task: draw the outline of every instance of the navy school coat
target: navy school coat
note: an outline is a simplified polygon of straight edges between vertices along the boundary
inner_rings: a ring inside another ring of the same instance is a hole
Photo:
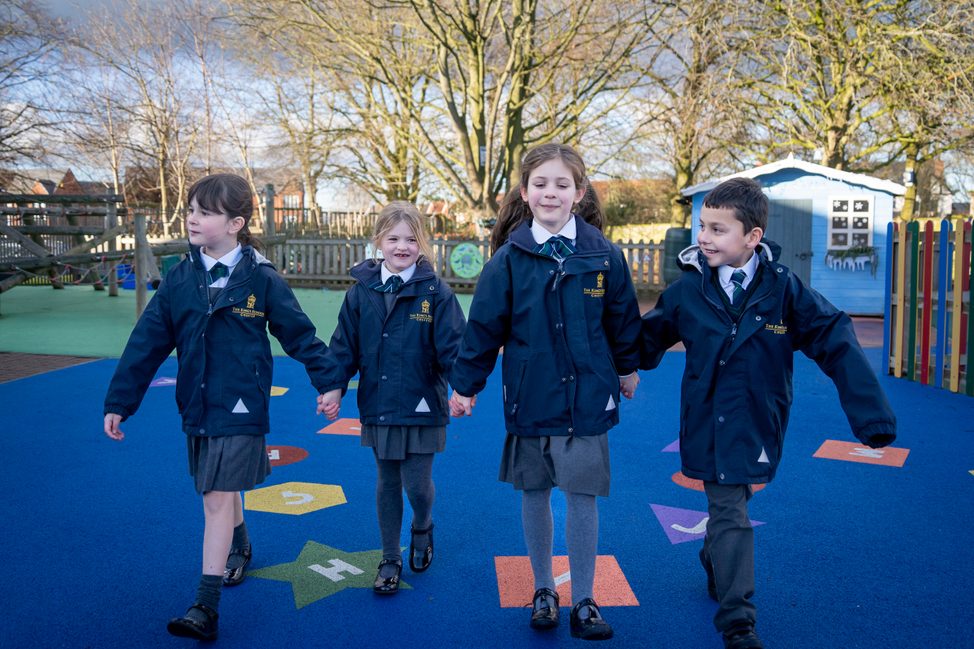
[[[124,419],[135,413],[155,372],[174,347],[177,352],[178,370],[175,394],[185,433],[190,435],[215,436],[268,433],[269,427],[269,400],[272,376],[272,359],[267,329],[279,340],[287,354],[303,363],[314,387],[321,393],[342,387],[341,372],[335,357],[316,335],[315,327],[300,307],[291,289],[270,263],[249,245],[242,248],[242,257],[216,301],[210,305],[205,267],[194,245],[184,259],[169,271],[133,330],[117,366],[105,399],[104,412],[120,414]]]
[[[576,252],[562,262],[534,252],[536,245],[527,222],[516,228],[485,266],[476,289],[463,342],[450,381],[456,392],[471,397],[482,390],[495,364],[500,346],[504,348],[502,363],[504,414],[508,433],[525,436],[601,435],[619,422],[620,378],[636,370],[639,362],[640,313],[628,266],[620,249],[606,240],[598,229],[577,218]]]
[[[358,281],[346,294],[330,345],[342,368],[344,386],[359,371],[360,377],[357,398],[361,423],[379,425],[443,426],[450,422],[447,402],[447,379],[458,350],[465,321],[460,305],[449,286],[436,276],[432,267],[425,259],[421,259],[413,275],[395,295],[395,302],[387,314],[383,294],[369,287],[381,279],[381,262],[368,260],[355,266],[349,273]]]
[[[762,243],[759,252],[760,280],[736,322],[727,311],[710,276],[714,274],[695,245],[679,253],[682,276],[664,291],[655,308],[643,316],[643,369],[655,369],[666,349],[681,340],[686,348],[686,364],[681,387],[680,448],[683,473],[692,478],[730,484],[766,483],[773,479],[781,457],[792,398],[793,353],[798,349],[815,361],[836,386],[843,409],[856,438],[873,448],[890,444],[896,437],[896,418],[856,338],[851,319],[814,290],[805,286],[790,270],[774,261],[775,244]]]

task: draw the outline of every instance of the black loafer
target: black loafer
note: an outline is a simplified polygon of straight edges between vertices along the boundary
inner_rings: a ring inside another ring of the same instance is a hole
[[[609,639],[614,635],[611,626],[602,618],[598,605],[590,598],[585,598],[574,605],[571,611],[570,620],[570,630],[573,637],[589,640],[598,640]],[[579,615],[579,609],[588,606],[588,613],[584,618]]]
[[[723,633],[723,638],[725,649],[763,649],[763,645],[754,630],[753,625],[743,625],[731,629]]]
[[[534,592],[532,607],[533,608],[530,623],[531,628],[539,630],[547,630],[555,628],[558,624],[559,620],[559,595],[554,591],[548,588],[540,588]],[[554,599],[554,607],[549,606],[547,598]]]
[[[712,565],[705,553],[705,552],[702,548],[699,553],[699,557],[701,564],[705,570],[707,575],[707,590],[709,597],[715,601],[719,601],[717,595],[714,570]]]
[[[374,582],[373,589],[377,594],[388,595],[398,593],[402,566],[401,560],[389,559],[383,559],[378,566],[378,571]],[[383,567],[390,564],[395,565],[397,569],[395,575],[386,578],[381,577],[381,572]]]
[[[426,529],[416,529],[411,526],[411,536],[409,552],[409,564],[412,571],[417,573],[427,570],[431,564],[433,559],[433,523]],[[424,547],[418,548],[414,545],[415,535],[427,535],[428,542]]]
[[[171,619],[167,626],[168,632],[174,636],[192,638],[205,641],[215,640],[218,633],[218,614],[210,608],[201,604],[194,604],[183,617]],[[207,618],[205,622],[201,622],[192,617],[188,617],[189,612],[194,608],[202,612]]]
[[[227,566],[224,573],[222,582],[224,586],[235,586],[241,584],[245,577],[245,570],[252,558],[252,548],[249,543],[241,548],[232,548],[228,556]],[[235,557],[242,557],[242,562],[233,559]],[[231,568],[231,560],[235,564]]]

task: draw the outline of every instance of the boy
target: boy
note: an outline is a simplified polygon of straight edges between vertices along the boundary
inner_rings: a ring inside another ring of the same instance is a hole
[[[836,385],[842,407],[857,438],[873,449],[891,444],[896,436],[895,416],[855,336],[850,318],[776,262],[777,246],[762,240],[767,224],[768,202],[757,181],[737,177],[717,185],[703,200],[697,244],[679,253],[683,275],[662,294],[655,308],[643,317],[643,370],[657,367],[666,349],[681,340],[686,346],[686,365],[682,384],[680,447],[683,474],[704,481],[709,514],[703,549],[699,556],[707,574],[709,595],[720,604],[713,623],[723,636],[725,649],[760,649],[762,645],[755,631],[753,534],[746,511],[752,484],[772,481],[779,461],[792,398],[793,351],[800,350],[817,363]]]

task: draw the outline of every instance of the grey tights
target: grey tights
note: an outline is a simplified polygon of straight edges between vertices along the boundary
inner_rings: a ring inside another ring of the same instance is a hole
[[[566,542],[568,550],[572,596],[574,603],[593,596],[593,589],[598,538],[598,510],[595,496],[570,492],[565,492],[567,506],[566,527]],[[555,583],[552,571],[553,537],[553,520],[550,502],[551,489],[523,490],[522,495],[522,521],[527,548],[534,576],[535,589],[548,588],[555,590]]]
[[[431,511],[435,496],[435,488],[432,478],[433,453],[407,454],[405,460],[383,460],[376,457],[377,473],[376,501],[383,555],[383,559],[401,559],[400,544],[404,502],[401,493],[405,490],[413,511],[412,527],[416,529],[427,529],[431,523]],[[417,535],[417,543],[423,540]]]

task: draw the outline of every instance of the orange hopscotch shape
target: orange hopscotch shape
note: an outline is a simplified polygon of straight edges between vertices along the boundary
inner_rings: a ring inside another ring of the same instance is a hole
[[[316,432],[319,434],[346,435],[354,436],[360,436],[361,432],[361,424],[359,419],[349,418],[341,418]]]
[[[889,447],[877,449],[873,449],[861,443],[847,442],[832,440],[826,440],[813,455],[813,457],[820,458],[887,466],[900,467],[904,465],[910,449]]]
[[[497,556],[495,562],[500,604],[501,608],[513,608],[522,607],[531,603],[534,592],[533,574],[528,556]],[[626,578],[614,556],[610,555],[601,555],[596,558],[596,567],[593,594],[594,598],[601,607],[612,606],[640,606]],[[560,606],[571,606],[571,583],[568,556],[556,556],[551,559]]]
[[[702,480],[687,477],[682,471],[678,471],[671,476],[671,481],[682,487],[701,492],[705,490]],[[765,488],[767,484],[760,483],[756,484],[751,484],[753,494]]]

